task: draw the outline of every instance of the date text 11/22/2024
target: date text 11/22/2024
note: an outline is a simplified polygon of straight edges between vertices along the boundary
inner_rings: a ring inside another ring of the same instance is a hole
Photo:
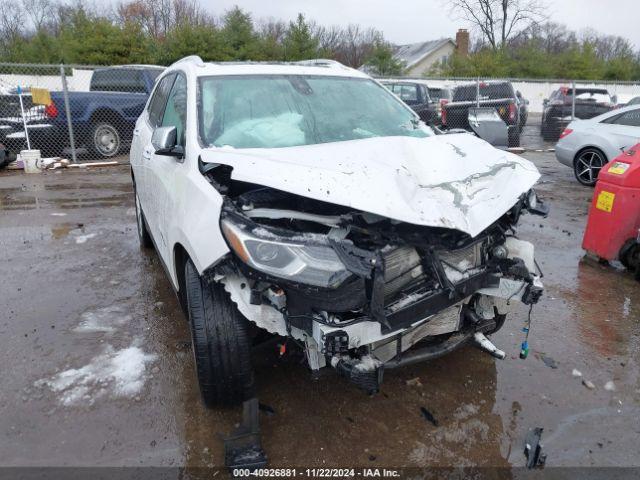
[[[260,478],[295,478],[299,477],[310,478],[392,478],[400,477],[400,471],[395,469],[381,468],[363,468],[359,469],[349,468],[305,468],[301,469],[287,468],[267,468],[263,469],[234,469],[231,475],[235,478],[255,477]]]

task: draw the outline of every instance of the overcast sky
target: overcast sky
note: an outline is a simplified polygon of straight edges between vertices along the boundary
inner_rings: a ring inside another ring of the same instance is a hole
[[[454,37],[458,27],[462,26],[461,22],[450,17],[445,4],[439,0],[253,0],[201,0],[203,5],[207,5],[210,12],[218,16],[235,4],[252,13],[254,18],[273,17],[292,20],[299,11],[322,24],[339,24],[358,23],[364,26],[371,26],[383,31],[388,40],[397,44],[417,42],[444,37]],[[575,30],[591,27],[603,33],[620,35],[629,39],[637,49],[640,44],[640,2],[636,0],[616,0],[612,2],[601,0],[557,0],[548,2],[550,19],[562,23]]]

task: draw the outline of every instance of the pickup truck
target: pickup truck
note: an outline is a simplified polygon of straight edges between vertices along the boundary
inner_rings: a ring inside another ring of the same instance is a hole
[[[101,67],[92,73],[89,91],[68,91],[72,127],[76,148],[88,150],[93,157],[110,158],[129,149],[136,120],[142,112],[158,75],[163,71],[163,67],[153,66],[131,66]],[[44,155],[61,155],[70,144],[63,91],[52,91],[50,94],[52,103],[48,105],[34,105],[29,94],[22,94],[31,148],[41,150]],[[16,153],[27,147],[18,94],[0,95],[0,143],[5,144],[10,152]]]
[[[575,108],[574,115],[576,119],[589,119],[607,112],[616,108],[617,98],[611,96],[607,89],[599,88],[575,88],[575,101],[573,88],[562,87],[552,93],[549,98],[543,101],[543,111],[541,125],[541,135],[545,141],[557,141],[561,133],[572,120],[572,108]]]
[[[520,132],[526,123],[528,114],[528,101],[523,98],[520,92],[515,90],[510,82],[498,81],[461,85],[455,88],[452,100],[442,106],[442,124],[450,129],[462,128],[468,130],[472,130],[469,121],[469,109],[476,107],[494,107],[499,116],[506,124],[509,130],[509,147],[518,147],[520,142]]]

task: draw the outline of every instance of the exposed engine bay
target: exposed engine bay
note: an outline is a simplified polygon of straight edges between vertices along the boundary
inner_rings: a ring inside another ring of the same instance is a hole
[[[473,237],[459,230],[416,225],[271,188],[231,179],[231,166],[208,164],[201,171],[222,195],[221,229],[232,253],[206,273],[212,280],[221,282],[242,314],[257,326],[274,334],[293,338],[304,346],[309,365],[313,371],[329,365],[368,392],[378,391],[383,369],[438,357],[472,340],[498,358],[504,355],[484,336],[498,330],[505,321],[510,302],[516,300],[528,305],[536,304],[542,293],[541,275],[534,260],[533,245],[516,237],[515,227],[524,212],[546,215],[546,209],[531,190],[521,196],[515,205],[481,233]]]

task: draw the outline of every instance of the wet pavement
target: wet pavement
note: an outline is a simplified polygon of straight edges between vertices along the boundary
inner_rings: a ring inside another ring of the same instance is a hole
[[[630,274],[584,260],[580,245],[592,189],[579,186],[569,169],[557,163],[552,153],[526,153],[544,175],[537,189],[552,209],[548,219],[523,216],[519,236],[534,241],[547,292],[532,312],[531,352],[527,361],[517,358],[527,309],[519,307],[493,341],[508,354],[502,362],[469,347],[429,363],[386,372],[382,392],[370,398],[330,372],[314,381],[297,357],[278,359],[274,346],[258,349],[254,356],[260,401],[272,407],[275,413],[261,416],[264,445],[272,466],[479,466],[516,467],[524,465],[523,442],[527,429],[542,425],[549,466],[639,466],[640,410],[639,353],[640,288]],[[0,466],[219,466],[224,463],[220,435],[230,432],[240,417],[239,408],[208,410],[200,403],[190,346],[188,327],[155,253],[140,250],[135,227],[135,214],[128,166],[90,170],[51,172],[35,175],[0,172],[0,362],[3,372],[0,393]],[[425,408],[437,419],[437,427],[425,420],[420,409]],[[582,379],[593,382],[595,389],[584,387]],[[524,134],[538,142],[534,130]]]

